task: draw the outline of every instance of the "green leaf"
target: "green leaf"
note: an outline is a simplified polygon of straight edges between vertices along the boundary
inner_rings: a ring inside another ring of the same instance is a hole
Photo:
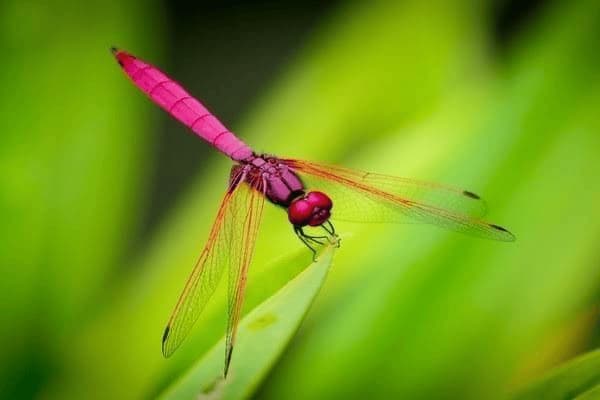
[[[275,362],[293,335],[324,282],[334,254],[334,246],[328,246],[316,261],[272,296],[255,308],[241,321],[238,331],[238,338],[227,379],[222,378],[224,357],[225,339],[220,340],[186,375],[167,390],[161,398],[168,399],[209,399],[238,399],[248,397],[255,389]]]
[[[596,350],[574,359],[552,370],[543,378],[515,396],[515,400],[530,400],[543,399],[547,400],[560,399],[596,399],[600,398],[600,350]]]
[[[263,399],[302,398],[433,398],[490,399],[505,398],[515,382],[525,382],[559,357],[573,353],[572,340],[553,344],[540,362],[540,343],[575,312],[588,308],[598,294],[597,241],[600,231],[599,149],[600,61],[596,37],[600,35],[600,1],[555,2],[534,12],[504,46],[497,48],[492,3],[452,2],[352,2],[331,14],[285,73],[261,90],[262,97],[233,130],[254,149],[390,174],[462,186],[482,194],[490,206],[489,219],[515,231],[519,239],[512,245],[479,240],[418,225],[335,224],[344,240],[328,282],[303,327],[311,326],[293,340],[254,396]],[[104,261],[80,266],[79,257],[86,248],[104,256],[115,251],[111,234],[98,241],[103,225],[120,231],[132,223],[98,212],[98,225],[91,225],[71,243],[59,239],[69,235],[52,235],[53,254],[73,255],[72,262],[53,256],[52,269],[39,266],[40,288],[53,287],[57,270],[87,296],[92,280],[81,276],[105,276],[103,264],[115,271],[128,270],[105,289],[99,301],[76,303],[91,314],[75,329],[62,329],[55,351],[42,353],[37,347],[17,353],[23,322],[33,318],[13,307],[4,327],[10,347],[31,376],[28,358],[45,357],[41,366],[52,372],[44,398],[87,398],[92,390],[95,398],[153,398],[196,362],[194,355],[205,354],[223,333],[222,308],[226,291],[216,293],[184,348],[166,363],[160,354],[160,335],[179,291],[206,239],[226,182],[230,161],[216,157],[199,157],[203,172],[167,216],[137,257],[116,265]],[[248,284],[247,310],[251,310],[291,278],[304,263],[285,259],[272,263],[266,260],[301,249],[281,209],[267,205]],[[9,254],[26,255],[32,266],[46,259],[36,213],[37,204],[51,204],[28,190],[35,187],[15,172],[15,182],[4,186],[26,210],[3,212],[6,243],[21,245]],[[54,125],[26,104],[8,114],[28,116],[8,119],[15,144]],[[26,286],[27,264],[6,262],[3,297]],[[84,206],[79,197],[65,196],[64,188],[84,189],[61,172],[48,194]],[[42,298],[54,315],[66,313],[68,301],[45,301],[57,296],[80,299],[62,286]],[[44,64],[38,51],[34,63],[24,63],[7,55],[6,88],[14,84],[22,65]],[[9,156],[28,155],[37,160],[36,146],[3,146]],[[179,73],[148,51],[138,53],[180,79]],[[64,158],[90,154],[55,145],[56,154]],[[111,141],[116,151],[130,151],[133,139]],[[36,343],[52,343],[43,330],[29,329]],[[51,115],[59,116],[62,100],[46,90],[54,101]],[[203,73],[212,64],[205,57],[202,64],[184,64]],[[579,343],[587,341],[593,325],[577,333]],[[65,65],[64,53],[50,53],[56,66]],[[198,37],[211,37],[205,24],[196,24]],[[37,125],[16,131],[13,119]],[[132,215],[154,199],[142,196]],[[10,304],[33,304],[26,293]],[[35,93],[22,96],[34,100],[44,90],[35,83]],[[20,235],[12,227],[32,218]],[[129,163],[112,162],[106,168],[129,167]],[[189,87],[192,93],[205,100],[206,92]],[[109,121],[121,124],[124,116],[113,115]],[[59,40],[51,43],[77,44],[85,41]],[[127,89],[133,99],[144,100],[133,89]],[[17,162],[9,171],[26,171]],[[138,13],[113,13],[125,19]],[[57,68],[44,69],[55,79]],[[30,25],[16,24],[19,33]],[[5,368],[15,370],[14,363],[5,362]],[[119,39],[115,44],[134,49]],[[152,179],[151,168],[143,179]],[[96,178],[83,183],[95,186]],[[126,203],[137,204],[131,195]]]
[[[479,24],[468,23],[470,12],[459,1],[441,2],[433,9],[413,0],[404,4],[382,1],[373,5],[353,3],[344,6],[321,27],[287,72],[277,79],[263,97],[234,131],[255,148],[279,154],[330,162],[346,158],[345,164],[353,164],[348,155],[361,156],[372,148],[364,143],[381,144],[374,137],[397,136],[397,126],[411,125],[431,109],[437,107],[448,86],[453,87],[464,78],[472,81],[473,69],[479,70]],[[92,383],[97,389],[96,396],[106,398],[132,398],[160,392],[178,372],[191,366],[190,354],[203,354],[221,333],[222,324],[211,306],[201,315],[202,332],[193,332],[186,343],[186,351],[178,351],[167,364],[160,355],[160,337],[175,300],[206,238],[224,189],[230,166],[229,159],[215,156],[215,163],[203,160],[202,173],[165,219],[138,258],[131,261],[130,274],[122,278],[102,304],[103,314],[72,335],[71,352],[64,353],[64,374],[54,384],[60,391],[56,398],[86,396]],[[251,284],[248,289],[266,293],[265,286],[274,287],[269,269],[275,254],[290,254],[302,248],[280,208],[267,205],[249,276],[249,282],[260,282],[260,286]],[[387,151],[373,157],[378,163],[362,164],[373,170],[392,173],[399,167],[406,168],[408,163],[396,163],[397,158],[419,160],[418,165],[427,165],[439,155],[436,151],[419,152],[410,144],[405,146],[387,146]],[[341,245],[347,255],[349,269],[336,272],[340,278],[332,283],[333,292],[344,286],[344,277],[362,268],[355,253],[366,248],[357,245],[353,254],[349,246]],[[411,166],[402,171],[404,175],[427,178]],[[292,265],[282,260],[280,272],[292,277]],[[225,299],[223,293],[215,293],[214,305]],[[446,120],[435,131],[446,133]],[[192,91],[202,100],[204,95],[201,91]],[[163,66],[160,62],[147,55],[148,60]],[[457,18],[448,18],[448,13],[457,14]],[[176,134],[186,134],[182,127]],[[416,74],[427,79],[415,79]]]
[[[579,395],[574,399],[576,400],[595,400],[600,399],[600,385],[599,385]]]

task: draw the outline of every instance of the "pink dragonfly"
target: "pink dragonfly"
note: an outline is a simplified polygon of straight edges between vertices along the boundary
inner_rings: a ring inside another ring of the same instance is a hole
[[[296,235],[316,256],[316,247],[324,242],[339,243],[330,218],[360,222],[399,222],[408,221],[426,223],[483,238],[511,242],[516,238],[505,228],[479,219],[485,209],[482,199],[473,192],[442,185],[324,165],[323,164],[256,153],[230,131],[196,99],[188,94],[180,85],[153,66],[124,51],[113,48],[112,52],[126,74],[153,101],[207,142],[236,162],[231,170],[228,186],[205,246],[181,294],[164,332],[162,340],[163,355],[168,358],[182,343],[213,293],[224,271],[228,270],[228,319],[226,341],[224,376],[226,376],[231,358],[243,301],[247,274],[257,236],[265,199],[287,211],[288,218]],[[305,227],[322,227],[323,235],[313,235],[306,232]],[[337,206],[332,214],[333,203]]]

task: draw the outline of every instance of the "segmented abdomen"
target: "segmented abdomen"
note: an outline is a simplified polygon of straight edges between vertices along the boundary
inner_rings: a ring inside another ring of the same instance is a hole
[[[209,111],[197,100],[191,96],[177,83],[155,67],[140,60],[122,51],[118,51],[114,54],[126,73],[137,86],[142,90],[156,103],[188,127],[199,136],[233,159],[239,161],[252,156],[252,150],[231,132]]]

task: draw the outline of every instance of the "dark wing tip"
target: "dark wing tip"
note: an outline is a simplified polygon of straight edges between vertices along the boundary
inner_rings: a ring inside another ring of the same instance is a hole
[[[169,336],[170,329],[170,325],[167,325],[163,334],[162,339],[162,352],[164,357],[167,358],[171,355],[167,350],[165,345],[167,340]]]
[[[498,225],[493,224],[489,224],[490,227],[496,230],[504,233],[506,235],[503,235],[502,240],[507,241],[515,241],[516,239],[515,235],[509,231],[505,228]]]
[[[226,378],[227,378],[228,373],[232,355],[233,350],[233,346],[227,346],[226,350],[225,361],[223,377]]]
[[[470,191],[465,190],[461,193],[465,196],[476,200],[480,200],[481,198],[480,196],[475,193]]]

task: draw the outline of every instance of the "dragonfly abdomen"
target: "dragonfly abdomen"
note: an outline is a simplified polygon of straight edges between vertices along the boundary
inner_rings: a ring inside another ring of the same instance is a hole
[[[113,49],[114,54],[124,71],[129,77],[147,96],[175,118],[184,124],[199,136],[236,161],[244,160],[252,155],[252,150],[223,125],[206,107],[193,97],[175,81],[155,67],[138,59],[134,56],[120,50]]]

